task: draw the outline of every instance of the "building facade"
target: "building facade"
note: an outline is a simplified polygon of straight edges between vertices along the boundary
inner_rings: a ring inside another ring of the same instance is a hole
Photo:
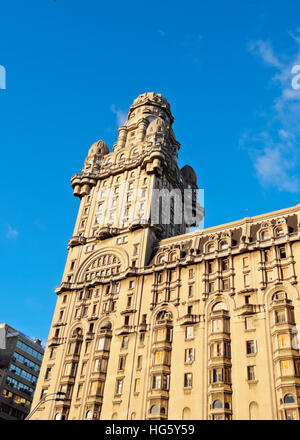
[[[0,325],[0,420],[23,420],[29,413],[42,361],[44,351],[41,345],[41,341],[37,339],[33,340],[22,333],[4,323]]]
[[[42,406],[33,419],[173,420],[250,419],[300,419],[300,357],[297,332],[300,321],[298,278],[300,258],[300,205],[290,208],[190,233],[188,227],[194,223],[181,214],[186,202],[186,189],[194,213],[197,179],[192,167],[178,168],[177,161],[180,146],[172,129],[173,117],[167,100],[154,92],[138,96],[130,108],[125,124],[119,128],[119,135],[111,153],[103,141],[96,142],[90,149],[81,174],[72,177],[73,194],[81,199],[73,236],[68,243],[68,255],[61,285],[56,289],[57,301],[34,401],[34,405],[47,393],[66,392],[66,399],[62,402],[50,402]],[[173,195],[167,200],[160,196],[164,193]]]

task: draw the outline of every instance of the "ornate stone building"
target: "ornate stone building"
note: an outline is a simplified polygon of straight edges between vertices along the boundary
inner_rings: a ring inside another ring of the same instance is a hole
[[[300,379],[300,356],[298,347],[297,328],[300,323],[298,282],[300,255],[300,205],[291,208],[189,233],[184,218],[179,224],[174,221],[174,206],[159,204],[159,214],[170,212],[169,222],[152,222],[149,215],[156,190],[179,191],[182,195],[187,187],[194,193],[197,187],[196,175],[190,166],[178,169],[177,160],[179,146],[172,129],[173,119],[169,104],[160,94],[146,93],[135,99],[111,153],[103,141],[96,142],[90,149],[81,174],[72,177],[73,194],[81,199],[73,237],[69,240],[67,261],[61,285],[56,289],[57,302],[33,405],[37,404],[42,396],[60,391],[67,393],[64,402],[52,401],[42,405],[32,418],[39,419],[131,419],[170,420],[193,419],[299,419]]]

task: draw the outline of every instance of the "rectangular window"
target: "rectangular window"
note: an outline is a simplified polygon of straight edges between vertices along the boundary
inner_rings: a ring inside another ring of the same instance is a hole
[[[229,261],[227,258],[220,260],[222,261],[221,263],[222,271],[225,271],[229,269]]]
[[[82,394],[83,386],[84,385],[80,384],[78,386],[77,392],[77,396],[76,394],[77,399],[81,398]]]
[[[155,365],[163,364],[164,360],[164,351],[156,351],[154,357],[154,361]]]
[[[98,344],[98,348],[96,348],[100,351],[101,350],[108,350],[109,348],[109,339],[104,337],[100,337],[102,338],[99,338]]]
[[[56,357],[56,348],[51,348],[50,354],[49,358],[51,359],[55,359]]]
[[[223,280],[222,281],[222,290],[225,291],[230,289],[230,281],[229,279],[225,279]]]
[[[248,366],[247,369],[247,375],[248,381],[254,381],[256,379],[255,370],[255,366]]]
[[[121,348],[128,348],[128,344],[129,340],[128,336],[123,336],[122,341]]]
[[[213,378],[213,383],[216,383],[223,382],[223,372],[222,368],[216,368],[218,369],[213,369],[213,375],[212,380]]]
[[[250,286],[250,278],[248,274],[246,275],[244,275],[244,287],[246,287]]]
[[[192,386],[192,373],[185,373],[184,376],[184,388],[191,388]]]
[[[142,367],[142,355],[139,355],[137,359],[137,369],[141,369]]]
[[[283,246],[279,248],[279,255],[280,259],[285,259],[286,257],[286,251],[285,246]]]
[[[223,330],[222,320],[220,319],[215,319],[211,321],[212,325],[212,333],[216,333],[224,331]]]
[[[277,337],[278,343],[278,347],[281,348],[286,348],[290,346],[290,338],[289,334],[279,334]]]
[[[140,390],[140,380],[138,377],[135,381],[135,385],[134,389],[135,393],[138,393]]]
[[[126,356],[125,358],[125,356],[121,356],[119,357],[119,361],[118,370],[120,370],[121,371],[125,369]]]
[[[194,348],[190,348],[185,350],[185,361],[186,363],[190,363],[194,362]]]
[[[293,367],[293,361],[291,360],[283,360],[285,361],[280,361],[281,373],[284,376],[290,376],[294,374]]]
[[[248,267],[249,263],[249,258],[248,257],[244,257],[243,260],[243,267]]]
[[[100,381],[92,381],[90,387],[90,395],[95,396],[102,396],[104,387],[104,382]]]
[[[214,282],[209,282],[208,285],[208,292],[210,293],[214,292],[215,288],[215,286]]]
[[[297,420],[296,410],[292,409],[287,409],[289,410],[285,410],[285,416],[286,420]]]
[[[256,352],[256,345],[255,341],[251,340],[246,342],[247,354],[255,354]]]
[[[286,317],[285,310],[279,310],[275,311],[275,322],[278,323],[282,323],[286,322]]]
[[[208,272],[210,275],[213,271],[213,262],[208,262]]]
[[[46,369],[45,378],[45,380],[49,380],[51,377],[51,367],[50,367]]]
[[[270,260],[271,254],[269,249],[267,249],[263,251],[264,262],[269,262]]]
[[[152,384],[152,388],[155,389],[161,389],[161,376],[159,375],[155,375],[154,377],[153,375]]]
[[[189,278],[193,278],[194,276],[194,269],[189,269]]]
[[[193,326],[187,326],[186,329],[186,336],[185,334],[186,339],[193,339],[194,337],[194,330]]]
[[[117,395],[121,395],[122,393],[123,383],[123,379],[118,379],[116,385],[116,393]]]

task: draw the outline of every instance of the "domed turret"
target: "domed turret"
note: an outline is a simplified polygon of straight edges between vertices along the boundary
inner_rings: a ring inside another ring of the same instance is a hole
[[[166,99],[162,95],[151,92],[152,93],[145,93],[138,96],[134,101],[130,108],[127,119],[124,125],[119,128],[119,135],[118,140],[115,146],[118,149],[124,148],[125,146],[132,145],[133,141],[140,142],[144,140],[146,132],[149,134],[149,126],[152,125],[152,131],[157,133],[159,126],[166,136],[168,132],[172,132],[172,124],[174,120],[171,111],[170,105]]]
[[[86,159],[84,164],[83,173],[91,173],[96,174],[98,171],[100,167],[99,166],[104,156],[109,153],[109,150],[105,142],[101,140],[99,140],[92,145],[89,150],[88,155]]]
[[[197,176],[195,172],[191,166],[187,165],[185,165],[181,170],[182,175],[186,183],[192,186],[192,187],[196,187],[197,185]]]
[[[94,143],[93,143],[89,150],[88,155],[88,157],[91,156],[98,154],[100,155],[104,155],[109,153],[109,149],[105,142],[102,140],[100,140]]]

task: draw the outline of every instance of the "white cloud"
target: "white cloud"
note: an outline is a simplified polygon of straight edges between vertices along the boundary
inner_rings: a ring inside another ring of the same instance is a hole
[[[10,225],[8,225],[6,234],[6,238],[12,240],[16,240],[18,238],[19,234],[19,232],[17,230],[13,229],[14,228]]]
[[[300,64],[300,37],[291,36],[296,44],[295,52],[292,58],[288,59],[284,56],[276,55],[270,43],[265,41],[260,40],[256,42],[251,42],[248,48],[251,53],[259,57],[265,64],[276,69],[276,71],[272,78],[272,84],[278,88],[278,94],[270,108],[266,110],[265,119],[264,123],[266,127],[257,134],[250,134],[241,139],[241,143],[247,147],[252,157],[257,176],[261,184],[266,187],[274,187],[281,191],[292,192],[297,192],[300,190],[299,179],[295,172],[299,161],[300,145],[300,90],[293,90],[292,85],[293,74],[291,74],[292,66],[296,64]]]
[[[124,124],[127,118],[127,112],[116,108],[116,107],[113,103],[110,108],[110,109],[116,116],[117,121],[117,125],[120,126]]]
[[[250,51],[251,52],[256,55],[260,57],[267,64],[274,67],[280,68],[281,64],[279,60],[276,55],[275,55],[272,47],[270,43],[262,40],[259,40],[255,42],[250,42],[248,47]]]

